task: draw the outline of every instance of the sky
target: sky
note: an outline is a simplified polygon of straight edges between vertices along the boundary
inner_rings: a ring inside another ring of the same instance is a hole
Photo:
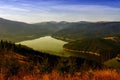
[[[95,22],[98,21],[120,21],[120,0],[0,0],[0,17],[2,18],[19,21],[30,23],[34,23],[50,21],[66,21],[70,22],[87,21]]]

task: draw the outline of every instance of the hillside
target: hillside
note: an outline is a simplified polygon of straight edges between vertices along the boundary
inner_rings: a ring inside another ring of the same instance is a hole
[[[115,68],[119,70],[120,70],[120,61],[116,60],[116,58],[112,58],[114,59],[111,59],[103,63],[106,65],[106,66]]]
[[[98,37],[115,36],[119,36],[120,34],[120,22],[93,22],[95,23],[82,21],[80,22],[64,22],[66,21],[58,22],[52,22],[54,21],[49,22],[45,22],[30,24],[22,22],[8,20],[1,18],[0,19],[0,39],[3,40],[3,39],[6,40],[18,42],[19,41],[25,40],[38,38],[42,36],[51,35],[56,38],[69,41],[74,40],[85,38],[92,37]]]
[[[119,42],[108,39],[94,38],[86,38],[88,39],[84,39],[70,42],[67,44],[66,44],[63,46],[66,51],[74,52],[78,52],[78,54],[82,53],[87,54],[85,53],[92,54],[98,56],[99,56],[104,60],[102,61],[107,60],[108,60],[117,56],[120,52],[120,43]]]
[[[70,80],[70,79],[75,80],[80,80],[78,79],[87,80],[97,80],[102,79],[107,80],[111,79],[114,80],[118,80],[120,74],[118,71],[114,70],[108,68],[106,66],[105,71],[104,69],[104,65],[100,63],[96,63],[96,61],[92,61],[83,59],[79,57],[61,57],[50,55],[46,53],[42,53],[34,50],[25,46],[20,45],[16,45],[13,43],[6,41],[0,41],[0,80],[40,80],[38,79],[47,80],[45,79],[50,80]],[[111,64],[111,62],[106,62],[109,64]]]
[[[20,45],[16,45],[13,43],[6,41],[2,41],[4,40],[0,41],[0,75],[3,74],[5,79],[6,80],[10,77],[21,75],[20,76],[27,74],[41,74],[41,75],[45,73],[50,73],[55,70],[56,71],[60,74],[66,73],[71,74],[75,74],[73,73],[83,70],[81,71],[92,69],[102,69],[100,68],[104,66],[100,63],[98,63],[95,61],[89,60],[78,57],[62,57],[51,55],[50,55],[46,53],[39,52],[25,46]]]
[[[53,34],[53,37],[64,40],[71,41],[83,38],[99,37],[114,36],[116,36],[120,35],[120,22],[92,22],[94,23],[90,22],[75,22],[77,23],[73,23],[69,24],[69,27],[63,29]]]
[[[33,24],[29,24],[27,23],[14,21],[8,20],[1,18],[0,19],[0,39],[3,40],[3,39],[5,40],[14,41],[18,41],[30,39],[38,38],[42,36],[50,35],[54,33],[59,30],[63,29],[64,27],[64,25],[68,24],[64,22],[57,23],[55,22],[56,23],[51,22],[37,23]]]
[[[67,22],[63,21],[59,22],[49,21],[51,22],[46,22],[36,23],[32,24],[38,26],[42,29],[50,30],[51,31],[56,32],[67,27],[68,27],[69,23],[70,22]]]
[[[26,37],[29,36],[33,35],[34,29],[32,27],[32,26],[26,23],[19,22],[13,21],[8,20],[0,18],[0,39],[5,39],[13,41],[14,39],[17,40],[15,39],[19,40],[20,38],[20,40],[24,38],[28,38]],[[32,28],[33,30],[32,32]]]

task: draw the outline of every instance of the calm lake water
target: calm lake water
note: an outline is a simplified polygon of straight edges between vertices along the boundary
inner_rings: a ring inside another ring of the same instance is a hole
[[[26,45],[27,46],[34,49],[34,50],[38,50],[39,51],[48,53],[54,55],[67,57],[71,56],[75,56],[84,58],[88,58],[88,57],[88,54],[79,53],[73,52],[64,51],[63,46],[63,45],[67,43],[67,42],[53,38],[50,36],[44,36],[46,37],[41,37],[37,39],[24,41],[17,43],[18,44]],[[94,55],[89,55],[90,56],[92,56],[92,59]]]
[[[62,56],[70,56],[70,54],[66,54],[63,49],[63,45],[67,43],[67,42],[53,38],[50,36],[44,36],[46,37],[41,37],[37,39],[31,40],[30,40],[19,42],[20,44],[25,45],[34,49],[35,50],[41,51],[42,52],[46,52],[50,54]]]

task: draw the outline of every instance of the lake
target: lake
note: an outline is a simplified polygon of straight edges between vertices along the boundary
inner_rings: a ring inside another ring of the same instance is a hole
[[[63,45],[67,43],[67,42],[60,40],[54,38],[50,36],[44,36],[46,37],[41,37],[37,39],[24,41],[18,43],[24,45],[25,45],[29,47],[35,49],[33,50],[37,50],[43,52],[44,52],[55,55],[62,56],[71,56],[71,54],[64,52],[63,47]]]
[[[80,57],[85,58],[92,57],[90,58],[96,57],[96,56],[88,54],[79,53],[66,51],[63,49],[63,45],[67,43],[69,43],[61,40],[59,40],[54,38],[50,36],[44,36],[46,37],[41,37],[37,39],[32,40],[28,40],[17,43],[17,44],[21,44],[29,47],[34,49],[35,50],[42,52],[48,53],[54,55],[67,57],[72,56]]]

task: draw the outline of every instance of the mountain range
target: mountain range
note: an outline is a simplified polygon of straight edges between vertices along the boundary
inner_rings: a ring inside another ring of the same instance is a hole
[[[26,23],[22,22],[8,20],[6,19],[0,18],[0,39],[13,41],[17,42],[15,41],[20,41],[29,39],[33,39],[38,38],[42,36],[44,36],[51,35],[52,37],[64,40],[70,41],[79,39],[83,38],[96,37],[100,37],[115,36],[119,36],[120,34],[120,22],[87,22],[83,21],[79,22],[64,22],[66,21],[58,22],[53,22],[55,21],[47,22],[43,22],[31,24]]]
[[[77,40],[83,38],[102,37],[115,36],[119,36],[120,34],[120,22],[93,22],[95,23],[91,22],[75,22],[77,23],[72,23],[69,25],[70,26],[59,31],[52,35],[55,37],[59,39],[68,40],[66,41]]]
[[[57,31],[62,29],[66,23],[62,22],[58,23],[54,22],[46,22],[40,23],[30,24],[22,22],[8,20],[1,18],[0,19],[0,39],[5,40],[15,41],[19,41],[23,40],[32,39],[47,35],[50,35],[56,32]]]

